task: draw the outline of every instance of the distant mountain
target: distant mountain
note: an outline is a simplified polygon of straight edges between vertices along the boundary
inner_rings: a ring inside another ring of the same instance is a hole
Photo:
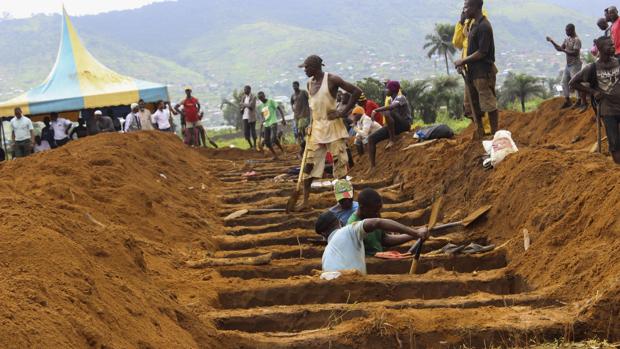
[[[308,54],[318,53],[324,57],[328,69],[353,80],[368,76],[414,79],[446,73],[441,60],[429,60],[422,49],[424,38],[438,22],[456,22],[462,6],[463,0],[327,0],[301,1],[269,0],[180,0],[175,2],[156,3],[136,10],[118,11],[74,18],[74,23],[87,47],[100,61],[121,73],[143,79],[172,83],[171,94],[179,97],[182,84],[193,84],[199,95],[208,98],[212,106],[219,103],[219,97],[246,83],[274,94],[288,94],[291,80],[306,79],[296,65]],[[594,24],[598,15],[591,9],[607,7],[598,1],[566,0],[492,0],[485,3],[494,26],[498,56],[498,66],[502,71],[515,70],[537,75],[556,75],[564,63],[562,55],[558,55],[544,39],[548,34],[561,41],[566,23],[574,22],[585,45],[589,46],[593,37],[598,34]],[[0,21],[0,99],[4,99],[43,80],[54,62],[60,33],[61,17],[40,15],[27,19]]]

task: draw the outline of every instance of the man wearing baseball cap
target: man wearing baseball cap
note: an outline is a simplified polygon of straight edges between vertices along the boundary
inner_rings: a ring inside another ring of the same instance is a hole
[[[336,201],[339,203],[329,209],[333,213],[334,213],[339,220],[342,226],[346,226],[350,216],[357,210],[359,206],[357,202],[353,200],[354,191],[353,186],[350,181],[345,179],[341,180],[337,180],[334,185],[334,190]]]
[[[358,105],[364,108],[366,115],[370,116],[375,109],[379,108],[378,104],[372,100],[367,98],[363,92],[358,101]],[[374,118],[373,120],[380,124],[382,127],[384,124],[384,118],[382,114],[380,113],[376,113]]]
[[[368,232],[374,231],[378,229],[409,235],[414,238],[427,239],[430,231],[425,227],[414,228],[410,228],[392,220],[376,218],[363,220],[344,227],[343,227],[334,213],[328,210],[320,215],[315,224],[315,230],[317,234],[321,235],[327,240],[328,244],[322,256],[322,270],[325,272],[333,271],[356,270],[365,276],[366,272],[364,240]]]
[[[309,102],[313,120],[311,125],[306,164],[304,170],[304,194],[303,203],[300,209],[307,209],[311,185],[314,178],[322,178],[324,170],[326,157],[328,152],[332,154],[334,161],[333,175],[337,180],[346,177],[348,159],[346,141],[349,137],[344,121],[349,115],[362,93],[359,88],[336,75],[323,72],[323,60],[318,55],[311,55],[299,67],[304,69],[306,75],[310,78],[308,82]],[[341,110],[337,109],[336,102],[336,96],[339,88],[351,94],[349,101]]]

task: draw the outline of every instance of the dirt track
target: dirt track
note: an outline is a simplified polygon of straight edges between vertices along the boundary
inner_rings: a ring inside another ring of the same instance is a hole
[[[0,189],[3,198],[0,243],[2,276],[0,294],[0,347],[171,348],[423,348],[519,346],[560,339],[577,340],[595,337],[620,341],[620,270],[619,171],[608,158],[586,152],[595,139],[590,115],[556,110],[561,101],[549,101],[533,114],[503,113],[502,126],[512,131],[521,150],[491,172],[480,166],[481,146],[467,140],[471,129],[459,138],[405,151],[379,152],[381,171],[366,179],[367,159],[359,159],[351,174],[357,190],[370,185],[385,195],[384,216],[415,226],[427,223],[431,198],[438,193],[446,198],[439,220],[447,223],[489,203],[494,206],[486,218],[467,229],[452,229],[426,243],[418,275],[407,275],[410,262],[368,259],[368,277],[346,276],[333,282],[322,281],[312,272],[320,268],[323,246],[312,244],[314,218],[335,201],[329,189],[316,190],[311,199],[315,211],[288,215],[280,213],[250,214],[227,223],[220,219],[240,208],[282,208],[293,188],[292,181],[275,183],[272,178],[299,164],[291,155],[275,164],[254,153],[235,150],[201,151],[188,150],[174,138],[156,134],[96,136],[55,151],[2,165],[8,181]],[[480,255],[430,255],[447,243],[495,243],[496,250]],[[271,253],[271,264],[208,266],[208,261],[241,262]],[[522,229],[529,229],[533,247],[524,252],[522,238]],[[399,139],[396,149],[403,149],[414,141],[406,134]],[[241,175],[251,169],[258,175],[248,181]],[[35,181],[23,173],[42,173]],[[403,191],[393,184],[404,180]]]

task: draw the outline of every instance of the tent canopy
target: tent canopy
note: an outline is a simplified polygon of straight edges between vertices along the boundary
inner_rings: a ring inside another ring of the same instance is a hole
[[[14,114],[14,108],[20,107],[24,114],[33,115],[104,107],[131,104],[143,98],[147,103],[170,99],[165,85],[139,80],[118,74],[106,67],[94,58],[83,45],[69,17],[63,7],[63,19],[60,46],[56,62],[50,74],[42,84],[21,95],[0,104],[0,116],[10,116]]]

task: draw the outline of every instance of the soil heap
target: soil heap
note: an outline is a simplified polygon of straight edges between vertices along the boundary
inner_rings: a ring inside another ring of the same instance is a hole
[[[213,343],[211,329],[178,303],[177,288],[192,282],[182,278],[177,270],[180,261],[194,250],[208,250],[213,248],[210,236],[221,227],[215,216],[217,187],[208,172],[208,161],[197,152],[189,151],[175,136],[152,132],[133,134],[103,134],[72,142],[63,148],[4,163],[0,168],[3,178],[0,191],[0,348],[73,348],[82,347],[105,348],[191,348]]]

